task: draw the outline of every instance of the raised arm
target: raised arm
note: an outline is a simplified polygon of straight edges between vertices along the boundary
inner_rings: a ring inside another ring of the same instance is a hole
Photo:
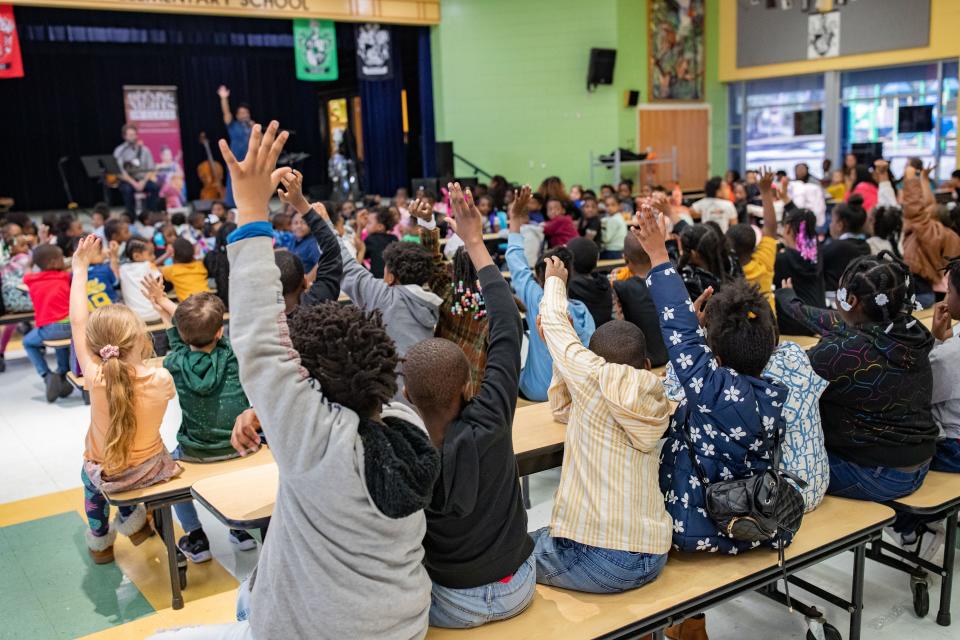
[[[92,256],[101,250],[101,243],[100,238],[91,234],[82,238],[73,256],[71,265],[72,273],[70,292],[69,317],[73,342],[79,366],[83,372],[88,371],[93,360],[87,344],[86,335],[86,327],[89,315],[87,291],[88,271]]]
[[[843,321],[835,310],[814,307],[804,304],[799,298],[793,288],[791,280],[788,279],[781,284],[774,294],[779,309],[811,331],[819,335],[832,331]]]
[[[889,163],[881,159],[877,159],[874,164],[874,176],[878,186],[878,206],[886,206],[895,207],[899,205],[895,189],[892,185],[889,172]]]
[[[520,231],[521,227],[529,221],[527,207],[531,194],[529,185],[525,185],[518,193],[511,207],[509,218],[509,231],[507,247],[505,258],[511,277],[511,285],[526,307],[538,305],[542,294],[542,288],[534,279],[524,251],[524,241]]]
[[[224,124],[228,127],[233,121],[233,115],[229,103],[230,90],[222,84],[218,89],[217,93],[219,97]]]
[[[318,453],[325,449],[330,430],[343,411],[326,400],[314,381],[308,378],[291,343],[285,313],[279,270],[275,265],[272,243],[272,228],[268,220],[268,203],[280,179],[289,172],[289,168],[273,169],[287,137],[286,131],[277,135],[278,123],[274,120],[263,133],[259,124],[253,126],[246,159],[238,162],[223,139],[218,142],[229,170],[238,211],[238,229],[230,237],[227,251],[230,264],[231,341],[240,367],[240,376],[245,392],[256,410],[280,469],[301,470],[317,463]],[[290,416],[297,416],[297,420],[291,423]]]
[[[590,375],[592,371],[604,364],[604,360],[583,346],[570,321],[568,310],[567,283],[568,273],[561,260],[555,257],[547,259],[544,295],[540,305],[537,321],[541,335],[553,359],[554,365],[566,383],[568,387],[575,388]]]
[[[140,290],[143,295],[152,305],[159,314],[164,323],[172,324],[174,314],[176,313],[177,305],[165,295],[162,278],[151,275],[147,275],[142,279]],[[179,343],[179,333],[176,338]]]
[[[774,202],[773,182],[775,178],[775,174],[770,167],[761,167],[760,171],[761,175],[759,186],[763,209],[763,226],[762,230],[763,236],[777,239],[777,223]]]

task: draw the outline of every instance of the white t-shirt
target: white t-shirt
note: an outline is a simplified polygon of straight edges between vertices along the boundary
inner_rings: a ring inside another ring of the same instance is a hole
[[[725,234],[728,229],[731,219],[736,220],[738,216],[736,208],[734,204],[728,200],[708,197],[697,201],[690,207],[700,214],[700,223],[712,222],[716,222]]]
[[[160,316],[148,299],[141,293],[140,289],[143,278],[148,274],[160,275],[151,262],[128,262],[120,265],[120,282],[124,303],[146,322],[154,322],[160,320]]]

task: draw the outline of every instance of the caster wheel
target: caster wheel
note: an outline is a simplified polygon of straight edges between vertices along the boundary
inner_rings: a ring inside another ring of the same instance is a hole
[[[181,590],[185,589],[187,585],[187,576],[186,567],[180,567],[178,569],[179,585]]]
[[[929,595],[927,581],[912,581],[913,604],[916,615],[922,618],[926,616],[929,611]]]
[[[825,640],[842,640],[842,636],[837,628],[827,623],[825,623],[823,628]]]

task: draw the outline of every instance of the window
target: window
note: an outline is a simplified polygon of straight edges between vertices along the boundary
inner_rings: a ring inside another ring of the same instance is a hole
[[[746,168],[754,168],[763,165],[770,165],[776,170],[786,170],[791,176],[795,165],[802,162],[807,163],[815,173],[822,163],[825,147],[823,134],[794,136],[794,116],[795,112],[824,109],[823,75],[814,75],[746,82],[746,106],[743,125],[744,131]]]

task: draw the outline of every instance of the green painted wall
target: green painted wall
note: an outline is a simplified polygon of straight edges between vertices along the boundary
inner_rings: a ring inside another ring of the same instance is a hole
[[[454,140],[456,152],[492,173],[503,173],[509,180],[536,183],[548,175],[560,175],[567,184],[589,183],[589,151],[607,153],[617,146],[636,149],[636,110],[624,107],[623,92],[631,88],[641,91],[641,103],[647,98],[647,1],[639,0],[441,0],[442,24],[431,29],[437,140]],[[716,83],[717,69],[716,53],[718,0],[707,0],[708,21],[707,48],[708,98],[713,106],[712,156],[716,167],[725,165],[726,91]],[[617,48],[614,84],[587,93],[585,84],[590,47]],[[597,171],[597,183],[609,180],[607,172]],[[457,173],[470,176],[468,168],[458,163]]]

